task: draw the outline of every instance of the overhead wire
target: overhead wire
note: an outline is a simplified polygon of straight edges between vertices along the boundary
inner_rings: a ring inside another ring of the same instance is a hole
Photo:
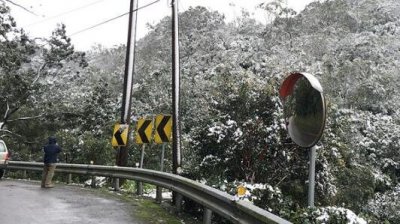
[[[63,16],[77,11],[94,5],[104,1],[105,0],[97,0],[99,1],[92,2],[88,4],[72,9],[68,11],[64,12],[61,13],[44,19],[27,25],[26,27],[33,26],[34,26],[38,24],[48,21],[52,19],[57,18],[61,16]]]
[[[6,2],[10,2],[9,3],[14,5],[30,13],[31,14],[35,15],[36,16],[40,16],[38,15],[32,11],[23,6],[19,4],[14,2],[14,1],[9,0],[5,0]]]
[[[130,12],[131,11],[124,13],[115,17],[109,19],[99,23],[83,29],[75,32],[69,35],[69,37],[76,35],[81,33],[92,29],[105,24],[112,21],[122,17],[129,14]],[[140,7],[139,7],[136,9],[132,10],[132,12],[134,12],[142,9],[152,5],[160,1],[161,0],[157,0]]]

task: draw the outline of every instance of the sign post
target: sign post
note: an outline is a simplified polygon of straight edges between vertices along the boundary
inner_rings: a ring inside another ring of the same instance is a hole
[[[139,168],[141,168],[142,170],[143,166],[144,155],[145,149],[145,144],[142,144],[141,155],[139,166]],[[144,183],[136,181],[137,185],[137,195],[143,195],[143,184]]]
[[[325,100],[323,94],[323,90],[321,85],[315,76],[307,73],[299,73],[295,72],[290,74],[284,81],[279,91],[280,96],[283,102],[285,119],[288,132],[292,140],[299,146],[309,148],[309,177],[308,200],[308,207],[314,207],[315,187],[315,172],[316,146],[315,146],[321,137],[325,126],[326,112]]]
[[[155,121],[155,130],[156,130],[154,138],[154,142],[158,144],[162,144],[162,149],[160,159],[160,171],[163,172],[164,168],[164,162],[165,148],[167,143],[171,142],[172,132],[172,116],[170,115],[163,115],[161,114],[156,116]],[[162,198],[162,188],[158,186],[157,185],[156,196],[156,201],[161,204]]]
[[[165,149],[166,143],[163,143],[162,145],[162,149],[160,159],[160,171],[163,172],[164,170],[164,161]],[[159,203],[163,202],[162,201],[162,188],[158,186],[157,185],[156,192],[156,201]]]
[[[310,162],[309,167],[309,180],[308,197],[308,206],[310,207],[314,207],[314,203],[315,187],[315,169],[316,151],[316,146],[312,146],[309,153],[310,153],[310,157],[309,162]]]
[[[136,130],[136,143],[142,145],[140,162],[139,164],[139,168],[143,168],[144,155],[145,151],[145,144],[146,144],[150,143],[152,130],[153,130],[153,120],[151,119],[144,119],[144,118],[138,120]],[[143,193],[143,186],[142,182],[137,182],[137,195],[142,195]]]

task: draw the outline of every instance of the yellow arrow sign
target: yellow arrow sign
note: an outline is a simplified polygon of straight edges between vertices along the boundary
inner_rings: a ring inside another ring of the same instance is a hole
[[[129,126],[125,124],[121,124],[117,123],[116,125],[115,123],[112,140],[112,145],[113,147],[122,146],[126,146],[127,143],[128,133]]]
[[[170,115],[161,115],[161,114],[156,116],[156,120],[155,121],[156,125],[156,130],[154,138],[155,143],[160,143],[169,142],[171,141],[172,129],[172,116]]]
[[[153,122],[152,119],[140,119],[139,121],[138,119],[136,130],[136,142],[137,144],[141,144],[150,143],[153,126]]]

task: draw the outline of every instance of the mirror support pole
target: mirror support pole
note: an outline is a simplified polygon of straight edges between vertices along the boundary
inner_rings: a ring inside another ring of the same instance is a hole
[[[308,197],[308,206],[312,208],[313,206],[314,208],[315,187],[315,169],[316,151],[316,146],[312,146],[310,150],[310,154],[309,159],[310,157],[309,164],[309,178]]]

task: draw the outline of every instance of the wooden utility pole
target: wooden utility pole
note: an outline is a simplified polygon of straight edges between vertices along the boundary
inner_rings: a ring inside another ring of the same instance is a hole
[[[179,35],[178,24],[178,4],[176,0],[172,0],[171,4],[172,8],[172,87],[173,97],[172,101],[173,105],[173,173],[178,175],[181,171],[181,151],[180,146],[181,148],[180,119],[180,75],[179,52],[179,43],[178,39]]]
[[[128,29],[127,48],[125,62],[124,83],[123,88],[123,94],[121,112],[121,118],[120,123],[130,125],[131,100],[132,96],[133,80],[134,71],[135,53],[136,28],[137,20],[137,16],[138,0],[131,0],[130,5],[129,22]],[[118,152],[116,158],[116,166],[126,166],[128,159],[128,149],[129,141],[127,141],[126,146],[119,147]],[[128,131],[128,137],[130,132]]]
[[[181,162],[182,157],[181,152],[181,145],[180,122],[180,76],[179,53],[179,43],[178,39],[179,35],[178,22],[178,2],[175,0],[171,0],[172,16],[172,87],[173,97],[172,101],[173,107],[173,152],[173,173],[178,175],[182,173]],[[182,203],[183,196],[173,191],[173,200],[175,204],[177,211],[180,212]]]

